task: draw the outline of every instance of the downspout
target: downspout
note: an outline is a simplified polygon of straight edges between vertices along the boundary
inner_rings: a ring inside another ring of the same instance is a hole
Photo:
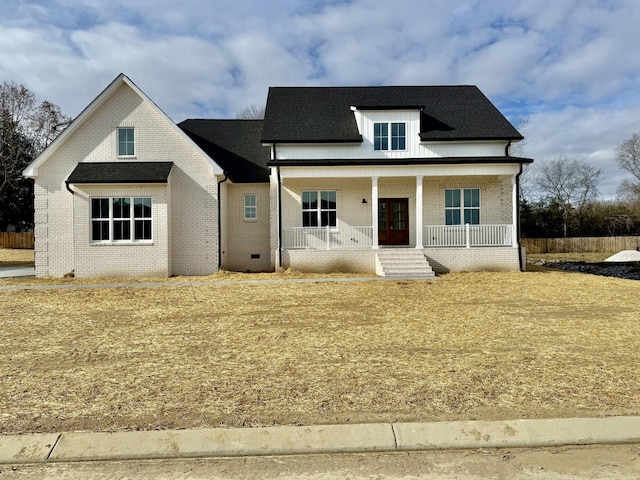
[[[278,215],[278,267],[281,269],[283,265],[282,258],[283,254],[282,243],[282,209],[281,207],[282,203],[281,180],[280,170],[280,166],[276,167],[277,174],[278,196],[278,203],[277,207]],[[275,151],[275,144],[274,146],[274,153]]]
[[[524,265],[524,261],[522,253],[521,240],[520,212],[520,178],[523,172],[523,164],[519,162],[519,171],[516,175],[516,203],[517,201],[516,210],[516,234],[518,249],[519,265],[521,273],[525,271]]]
[[[516,175],[515,179],[516,187],[516,235],[518,250],[519,268],[521,272],[525,272],[524,265],[524,261],[522,253],[521,241],[520,213],[520,178],[523,172],[523,164],[519,162],[519,171]],[[509,140],[505,148],[505,156],[509,157],[509,150],[513,140]]]
[[[73,268],[72,271],[75,275],[76,266],[75,262],[76,258],[75,245],[75,199],[72,199],[72,246],[72,264]],[[65,182],[65,186],[68,191],[75,197],[75,193],[70,187],[70,183],[68,179]],[[48,251],[46,255],[49,255]]]
[[[227,181],[228,179],[227,173],[223,170],[224,178],[217,182],[218,207],[218,253],[218,270],[220,270],[222,263],[222,231],[221,208],[221,184]]]

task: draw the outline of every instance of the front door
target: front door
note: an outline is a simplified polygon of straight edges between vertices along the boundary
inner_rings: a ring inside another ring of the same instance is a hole
[[[378,237],[380,245],[409,245],[408,198],[381,198],[378,202],[378,219],[379,223],[378,228]]]

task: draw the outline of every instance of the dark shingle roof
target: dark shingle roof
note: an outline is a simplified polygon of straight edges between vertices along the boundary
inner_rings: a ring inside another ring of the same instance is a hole
[[[69,176],[67,181],[71,184],[105,184],[128,183],[167,183],[169,174],[173,166],[173,162],[88,162],[84,163],[78,163],[76,167]]]
[[[362,142],[351,106],[363,109],[422,109],[420,138],[424,141],[447,140],[473,140],[490,139],[519,140],[523,138],[476,86],[392,86],[388,87],[271,87],[268,94],[262,138],[264,143],[343,142]]]
[[[270,158],[270,148],[262,146],[260,139],[263,126],[263,120],[224,120],[188,119],[177,125],[224,170],[228,177],[235,183],[254,183],[269,182],[269,171],[266,165]]]

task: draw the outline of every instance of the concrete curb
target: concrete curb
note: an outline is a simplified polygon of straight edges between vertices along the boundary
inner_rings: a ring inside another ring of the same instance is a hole
[[[537,447],[548,446],[602,444],[640,443],[640,417],[622,417],[487,421],[464,421],[448,422],[269,427],[263,428],[185,430],[85,433],[0,436],[0,464],[85,461],[132,460],[138,459],[277,455],[454,449]]]
[[[39,463],[47,461],[61,435],[59,434],[31,434],[27,435],[0,436],[0,464],[23,463]]]
[[[278,455],[338,452],[363,452],[395,450],[395,442],[393,433],[388,424],[364,424],[355,426],[345,425],[301,427],[277,427],[232,429],[184,430],[140,432],[95,433],[91,434],[73,433],[64,435],[50,456],[49,461],[79,461],[90,460],[166,458],[177,457]]]
[[[580,418],[529,420],[483,421],[440,422],[434,423],[403,423],[393,424],[399,450],[498,448],[537,447],[567,445],[639,443],[640,439],[640,417],[606,417],[604,418]]]

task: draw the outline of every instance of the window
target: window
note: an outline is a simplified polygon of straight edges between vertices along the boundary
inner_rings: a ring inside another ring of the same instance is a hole
[[[480,224],[480,189],[445,189],[445,225],[476,224]]]
[[[257,219],[257,202],[255,194],[244,194],[244,221],[253,221]]]
[[[119,197],[115,198],[91,198],[91,241],[98,242],[143,241],[152,239],[152,221],[151,210],[152,200],[148,197]]]
[[[391,145],[391,151],[406,150],[406,123],[374,123],[374,150],[389,150],[389,145]]]
[[[130,127],[125,128],[118,128],[118,156],[135,156],[134,141],[134,128]]]
[[[337,212],[336,191],[306,191],[302,193],[302,221],[303,227],[329,226],[334,227],[337,225]]]
[[[374,123],[374,150],[388,150],[388,123]]]

